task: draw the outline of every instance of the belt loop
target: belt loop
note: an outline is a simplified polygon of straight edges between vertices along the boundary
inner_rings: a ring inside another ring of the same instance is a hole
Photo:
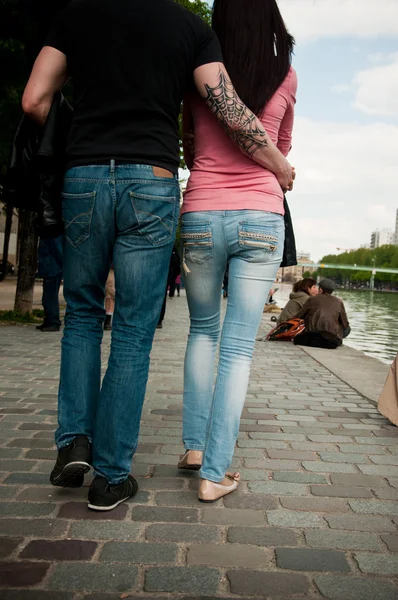
[[[110,172],[111,176],[114,176],[115,172],[115,161],[113,158],[110,162]]]

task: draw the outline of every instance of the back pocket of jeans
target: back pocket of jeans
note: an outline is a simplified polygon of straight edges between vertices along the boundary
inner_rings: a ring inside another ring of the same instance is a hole
[[[131,203],[139,226],[139,233],[145,237],[152,245],[157,246],[169,243],[174,237],[177,221],[179,206],[179,197],[177,194],[170,196],[157,196],[135,192],[130,192]]]
[[[91,224],[96,194],[95,190],[93,192],[77,194],[62,192],[62,213],[64,225],[65,237],[68,242],[75,248],[76,248],[90,237]]]
[[[263,262],[278,255],[279,237],[277,228],[273,225],[262,225],[254,223],[243,222],[239,224],[238,232],[239,238],[239,247],[243,250],[242,257],[247,260],[253,262]]]
[[[210,223],[186,223],[182,222],[181,235],[180,235],[184,259],[184,261],[201,264],[210,259],[212,255],[213,241]]]

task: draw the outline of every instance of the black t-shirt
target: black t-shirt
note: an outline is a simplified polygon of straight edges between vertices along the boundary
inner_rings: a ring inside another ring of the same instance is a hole
[[[213,31],[201,18],[170,0],[74,0],[61,14],[47,38],[45,45],[54,47],[66,55],[69,73],[72,77],[74,93],[74,115],[67,147],[67,167],[82,165],[105,163],[112,159],[124,163],[147,164],[163,167],[177,173],[179,162],[178,116],[183,95],[192,82],[193,71],[201,65],[222,61],[220,45]]]

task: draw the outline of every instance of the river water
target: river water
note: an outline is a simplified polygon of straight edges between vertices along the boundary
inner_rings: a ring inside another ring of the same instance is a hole
[[[361,351],[370,356],[378,359],[386,364],[390,364],[398,352],[398,293],[389,293],[373,291],[359,291],[337,290],[335,294],[343,299],[352,331],[344,343]],[[278,306],[283,307],[288,300],[291,289],[291,284],[281,284],[275,296]]]

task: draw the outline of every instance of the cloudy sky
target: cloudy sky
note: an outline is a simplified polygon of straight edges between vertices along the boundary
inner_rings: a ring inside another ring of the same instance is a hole
[[[298,173],[296,188],[290,196],[290,204],[294,219],[299,250],[310,252],[313,260],[329,253],[335,253],[337,248],[355,248],[370,241],[371,231],[376,228],[395,227],[395,214],[398,207],[398,6],[398,0],[278,0],[285,22],[297,41],[294,63],[299,79],[299,88],[293,151],[290,158]]]

